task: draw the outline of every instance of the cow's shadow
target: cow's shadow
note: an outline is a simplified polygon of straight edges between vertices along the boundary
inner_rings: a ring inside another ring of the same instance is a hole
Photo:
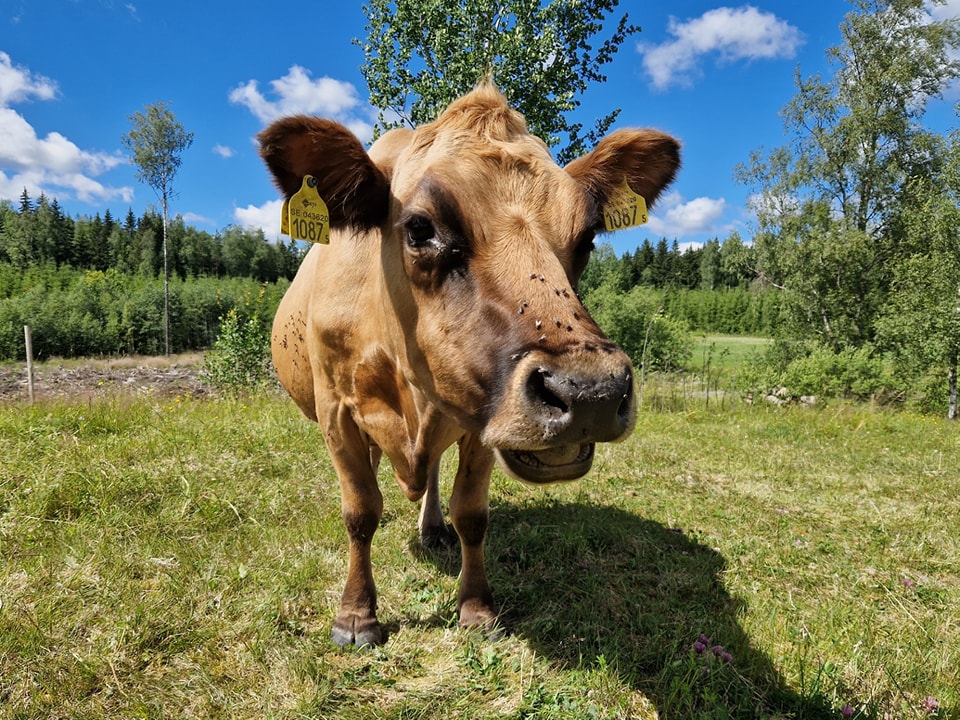
[[[838,718],[819,698],[805,698],[788,689],[769,658],[753,646],[738,621],[743,605],[726,591],[721,580],[726,564],[720,553],[685,533],[616,508],[588,503],[566,503],[541,497],[530,502],[500,503],[492,508],[486,555],[488,573],[506,631],[527,639],[537,652],[562,667],[614,668],[623,683],[647,696],[665,717],[687,716],[688,712],[704,712],[716,718],[708,704],[725,704],[730,717],[777,716],[800,718]],[[730,655],[727,668],[709,649],[700,657],[691,649],[703,634]],[[454,553],[424,554],[449,571]]]

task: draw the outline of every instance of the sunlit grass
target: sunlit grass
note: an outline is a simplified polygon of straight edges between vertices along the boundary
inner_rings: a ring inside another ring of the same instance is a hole
[[[599,449],[595,469],[585,481],[535,490],[496,474],[488,552],[490,576],[508,634],[497,643],[455,627],[457,553],[421,551],[416,541],[416,511],[382,469],[387,508],[373,547],[382,617],[390,636],[382,649],[335,649],[328,637],[346,567],[337,483],[316,428],[301,418],[286,397],[211,399],[115,397],[76,404],[0,405],[0,717],[354,718],[815,717],[958,717],[960,593],[960,427],[937,419],[851,406],[779,409],[691,398],[673,412],[643,411],[630,441]],[[711,643],[702,653],[694,648],[703,634]]]

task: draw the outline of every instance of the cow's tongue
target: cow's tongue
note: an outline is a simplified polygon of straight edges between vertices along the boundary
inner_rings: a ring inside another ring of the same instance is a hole
[[[594,449],[594,444],[571,443],[554,448],[539,450],[508,450],[500,451],[501,460],[508,471],[521,480],[538,483],[572,480],[583,476],[589,469],[592,464]]]
[[[534,451],[518,454],[530,456],[531,464],[537,463],[548,466],[558,466],[569,465],[576,462],[585,460],[588,456],[590,451],[590,445],[571,444],[539,451]]]

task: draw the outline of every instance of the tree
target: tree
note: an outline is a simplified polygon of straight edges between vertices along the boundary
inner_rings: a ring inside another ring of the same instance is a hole
[[[582,297],[601,285],[608,285],[616,288],[620,291],[626,290],[627,286],[622,268],[622,263],[617,257],[613,246],[608,242],[602,242],[591,252],[589,260],[579,280],[578,287],[578,293]]]
[[[960,365],[960,238],[956,229],[960,226],[960,130],[952,134],[943,149],[944,171],[939,177],[921,176],[913,180],[917,196],[924,198],[923,203],[907,209],[903,215],[903,225],[916,252],[895,267],[890,298],[878,323],[878,344],[895,356],[904,376],[917,378],[930,377],[934,380],[932,395],[942,397],[943,379],[946,375],[947,414],[950,419],[958,419],[958,369]]]
[[[640,30],[622,14],[614,31],[603,41],[597,39],[607,15],[614,11],[620,0],[482,0],[371,0],[363,7],[368,19],[366,40],[354,40],[364,51],[365,61],[361,69],[370,91],[371,103],[380,110],[378,130],[405,125],[413,127],[436,118],[444,107],[489,75],[513,105],[523,113],[531,130],[551,147],[560,144],[564,134],[568,143],[558,154],[562,163],[580,155],[604,135],[619,114],[619,109],[597,120],[594,128],[584,134],[582,124],[570,122],[564,115],[581,105],[578,98],[592,82],[604,83],[603,66],[610,62],[625,39]]]
[[[910,252],[902,220],[905,211],[924,200],[913,193],[912,178],[940,173],[936,136],[921,124],[928,102],[960,76],[960,66],[951,52],[960,47],[960,28],[955,20],[932,21],[926,11],[927,0],[852,0],[854,9],[841,24],[842,44],[827,51],[836,71],[830,79],[796,77],[797,93],[781,112],[792,143],[766,154],[757,150],[746,165],[738,168],[738,178],[758,190],[757,216],[760,229],[755,238],[757,268],[760,278],[794,295],[794,325],[822,338],[835,349],[872,340],[874,322],[888,292],[894,266]]]
[[[173,112],[161,101],[145,107],[145,112],[136,112],[128,118],[133,128],[121,138],[123,145],[132,155],[134,165],[138,168],[136,174],[137,179],[149,185],[156,193],[161,202],[163,217],[164,316],[165,353],[170,355],[169,283],[169,274],[167,241],[168,207],[173,191],[172,183],[181,164],[181,154],[193,143],[193,133],[188,133],[177,120]]]
[[[754,278],[752,248],[744,244],[738,232],[734,231],[722,242],[720,250],[721,264],[721,273],[728,287],[747,287]]]
[[[721,264],[721,255],[719,239],[714,238],[707,241],[704,245],[700,260],[700,281],[699,288],[706,290],[714,290],[719,288],[723,283]]]

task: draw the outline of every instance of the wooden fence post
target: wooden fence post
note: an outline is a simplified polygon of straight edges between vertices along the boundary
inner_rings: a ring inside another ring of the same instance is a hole
[[[32,354],[32,342],[30,329],[30,325],[25,325],[24,330],[26,353],[28,392],[30,403],[32,404],[34,400],[33,359]]]

